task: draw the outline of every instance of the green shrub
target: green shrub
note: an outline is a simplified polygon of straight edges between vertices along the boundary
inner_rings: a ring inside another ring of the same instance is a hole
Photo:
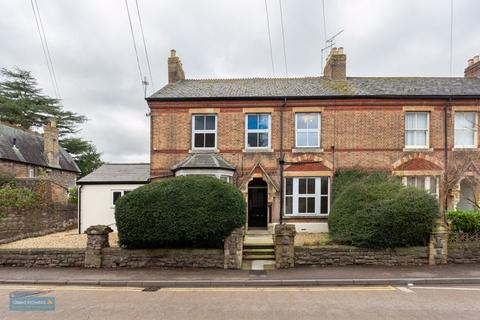
[[[11,186],[14,186],[15,184],[14,175],[12,174],[1,171],[0,172],[0,188]]]
[[[447,218],[449,222],[452,231],[459,232],[467,233],[471,233],[480,232],[480,211],[467,211],[457,210],[453,211],[447,212]]]
[[[341,192],[343,190],[349,185],[358,181],[368,176],[367,172],[360,170],[354,169],[350,169],[342,170],[343,169],[336,171],[333,179],[332,186],[332,192],[331,196],[332,202],[336,199]]]
[[[38,199],[37,194],[33,191],[29,189],[25,188],[4,187],[0,189],[0,207],[14,207],[19,208],[31,206],[37,203]]]
[[[434,221],[438,214],[438,202],[435,197],[422,190],[414,188],[406,188],[402,186],[398,179],[380,173],[376,173],[371,175],[362,177],[346,186],[339,194],[332,206],[329,218],[329,228],[331,236],[334,241],[357,246],[370,247],[396,247],[420,245],[424,244],[433,227]]]
[[[69,203],[74,204],[78,204],[78,189],[75,187],[73,187],[68,189],[68,199]]]
[[[212,177],[202,176],[189,176],[172,178],[140,187],[118,200],[116,204],[115,215],[119,236],[119,241],[122,246],[133,248],[174,247],[221,247],[225,238],[236,228],[241,227],[245,222],[245,201],[240,191],[232,185]]]

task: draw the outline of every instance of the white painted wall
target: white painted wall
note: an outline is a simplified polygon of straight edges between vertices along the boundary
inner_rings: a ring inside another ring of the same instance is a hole
[[[109,225],[115,232],[117,231],[115,222],[114,211],[115,209],[112,203],[112,192],[115,190],[133,190],[143,185],[140,184],[109,184],[107,185],[84,185],[81,187],[80,224],[80,232],[83,233],[89,226],[101,224],[104,225]]]

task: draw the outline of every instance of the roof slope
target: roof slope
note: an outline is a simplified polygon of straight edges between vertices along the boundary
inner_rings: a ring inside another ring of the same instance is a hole
[[[47,162],[46,157],[43,152],[43,146],[44,140],[43,136],[36,133],[31,132],[1,124],[0,125],[0,159],[13,161],[45,167],[51,167]],[[67,152],[60,146],[59,151],[59,162],[60,168],[55,168],[68,171],[77,172],[81,172],[69,153]],[[14,138],[16,147],[15,149],[13,144]]]
[[[215,153],[194,153],[183,160],[179,163],[172,167],[172,170],[175,171],[182,169],[218,169],[235,170],[235,166],[234,166]]]
[[[345,97],[356,96],[360,97],[379,96],[480,96],[480,78],[443,78],[413,77],[349,77],[345,80],[329,80],[322,77],[308,77],[304,78],[265,78],[231,79],[184,80],[174,83],[168,84],[152,95],[147,100],[203,99],[214,98],[269,98],[276,97],[280,98],[287,97]]]
[[[112,163],[106,163],[93,172],[82,178],[77,181],[78,184],[99,183],[147,183],[150,176],[150,165],[147,163],[120,163],[116,164]]]

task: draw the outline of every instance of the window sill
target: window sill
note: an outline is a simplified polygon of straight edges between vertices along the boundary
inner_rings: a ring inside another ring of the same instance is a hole
[[[213,148],[210,149],[208,148],[204,149],[191,149],[187,152],[190,153],[219,153],[219,149]]]
[[[322,148],[318,148],[314,147],[310,148],[306,147],[297,147],[292,149],[292,153],[323,153],[324,151],[324,149]]]
[[[480,151],[480,148],[476,147],[455,147],[451,149],[453,150],[451,151]]]
[[[256,149],[243,149],[242,152],[247,153],[272,153],[273,151],[273,149],[269,148],[260,148]]]
[[[310,219],[314,218],[323,219],[328,218],[329,214],[318,214],[314,215],[300,214],[288,214],[290,215],[285,215],[284,214],[283,219],[287,220],[290,219]]]
[[[429,148],[425,147],[424,148],[420,147],[406,147],[402,149],[404,150],[402,151],[407,152],[432,152],[434,151],[433,148]]]

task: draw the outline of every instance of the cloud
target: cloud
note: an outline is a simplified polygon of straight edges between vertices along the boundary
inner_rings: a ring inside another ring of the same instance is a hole
[[[82,127],[82,135],[95,143],[107,161],[149,161],[149,120],[145,115],[148,110],[138,72],[124,2],[116,0],[83,0],[38,0],[64,104],[70,110],[86,115],[91,120]],[[167,58],[172,47],[182,59],[187,77],[196,78],[272,76],[264,2],[259,0],[211,0],[139,1],[155,86],[148,90],[158,89],[167,82]],[[348,74],[354,76],[449,76],[450,0],[325,0],[328,36],[344,29],[336,44],[344,47],[348,57]],[[53,93],[29,1],[3,0],[0,13],[1,67],[17,66],[32,71],[48,94]],[[316,0],[283,0],[289,76],[311,76],[321,74],[321,49],[325,46],[321,2]],[[453,72],[455,76],[462,76],[467,59],[479,52],[477,14],[480,10],[480,2],[472,0],[455,1]],[[268,0],[276,76],[285,76],[278,1]],[[136,15],[135,2],[129,0],[143,72],[148,76]]]

